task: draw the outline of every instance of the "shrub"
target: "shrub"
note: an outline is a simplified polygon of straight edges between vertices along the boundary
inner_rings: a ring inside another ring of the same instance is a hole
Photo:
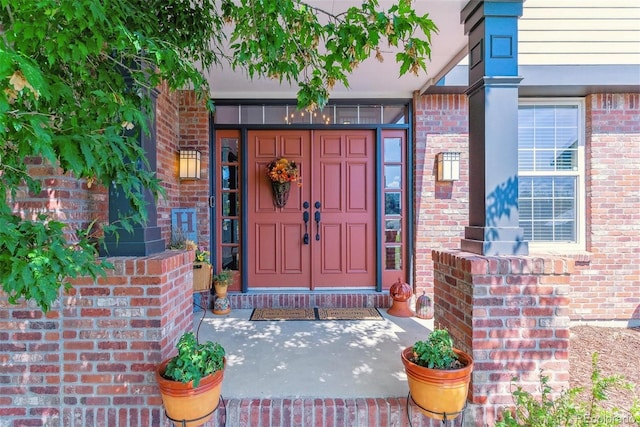
[[[592,358],[591,392],[588,400],[583,400],[578,397],[584,390],[581,386],[562,391],[556,398],[552,397],[553,389],[548,385],[549,377],[540,375],[541,393],[540,398],[535,397],[518,386],[512,393],[516,407],[503,411],[503,419],[497,423],[496,427],[532,426],[539,427],[575,426],[586,427],[608,427],[622,424],[629,425],[633,422],[640,427],[640,403],[636,400],[629,410],[618,408],[608,408],[604,404],[608,399],[608,392],[612,390],[631,389],[632,385],[624,380],[621,375],[603,377],[598,367],[598,353],[593,353]],[[518,379],[513,377],[511,386]]]

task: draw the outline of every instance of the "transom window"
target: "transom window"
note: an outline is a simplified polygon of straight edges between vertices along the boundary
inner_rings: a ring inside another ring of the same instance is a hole
[[[360,104],[354,105],[328,104],[324,109],[311,112],[300,110],[294,105],[223,105],[217,104],[214,116],[215,124],[267,124],[290,125],[294,124],[301,125],[352,125],[375,124],[406,124],[407,106],[391,104]]]
[[[521,102],[519,106],[518,166],[519,186],[519,215],[520,225],[524,230],[524,237],[534,249],[554,248],[571,250],[584,249],[584,125],[583,102],[577,101],[533,101]]]

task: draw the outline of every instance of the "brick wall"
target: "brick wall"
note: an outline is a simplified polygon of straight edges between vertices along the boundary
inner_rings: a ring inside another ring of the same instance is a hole
[[[571,277],[571,295],[570,316],[576,320],[621,320],[640,325],[640,244],[640,197],[638,192],[640,182],[640,93],[628,94],[597,94],[586,97],[586,136],[587,252],[568,254],[576,263],[576,271]],[[468,141],[467,132],[468,108],[465,95],[426,95],[415,99],[416,227],[415,281],[419,296],[422,288],[431,294],[433,281],[432,250],[457,249],[464,234],[464,226],[468,225]],[[450,184],[436,182],[435,155],[442,151],[461,151],[461,180]]]
[[[197,225],[199,240],[198,245],[209,249],[210,231],[210,211],[208,202],[210,173],[210,152],[209,143],[210,139],[209,118],[209,113],[206,108],[204,102],[197,100],[194,93],[189,91],[180,91],[179,96],[179,122],[180,126],[179,137],[180,148],[195,148],[201,151],[201,158],[202,178],[198,181],[184,181],[180,183],[180,192],[177,207],[196,207]]]
[[[203,101],[198,101],[193,91],[179,91],[171,93],[163,86],[158,97],[156,111],[157,141],[157,170],[166,194],[158,203],[158,224],[161,228],[163,237],[168,244],[171,239],[171,209],[176,208],[196,208],[198,237],[198,245],[209,249],[210,217],[208,204],[209,188],[209,114]],[[195,148],[201,151],[201,180],[179,181],[179,152],[180,148]]]
[[[633,324],[640,325],[640,126],[640,93],[630,94],[597,94],[586,97],[586,190],[589,197],[587,203],[587,246],[588,256],[579,258],[578,267],[580,274],[572,283],[572,317],[576,319],[609,319],[613,313],[617,319],[634,318]]]
[[[154,370],[158,363],[175,353],[175,344],[182,333],[193,329],[192,298],[192,272],[193,252],[168,251],[157,255],[141,258],[113,258],[114,269],[96,285],[89,279],[75,281],[72,293],[65,296],[46,314],[32,304],[9,305],[5,294],[0,295],[0,426],[59,426],[126,427],[160,425],[164,419],[160,395],[154,377]]]
[[[502,408],[513,405],[509,381],[515,376],[519,377],[518,385],[531,392],[539,391],[539,372],[550,377],[549,385],[556,391],[569,386],[569,284],[574,265],[573,260],[548,257],[487,257],[456,251],[434,251],[433,256],[435,273],[434,322],[450,330],[458,348],[472,355],[474,362],[469,398],[472,405],[468,418],[475,419],[478,427],[493,425]]]
[[[49,164],[45,159],[34,157],[25,158],[30,176],[41,181],[42,188],[40,194],[32,194],[25,186],[16,193],[14,211],[25,218],[35,219],[38,214],[46,214],[50,217],[65,223],[68,227],[66,231],[69,239],[73,239],[74,230],[86,228],[93,220],[106,221],[108,216],[108,197],[105,187],[93,184],[87,184],[86,180],[63,174],[59,167]]]
[[[466,94],[430,95],[417,98],[415,104],[415,179],[414,183],[415,201],[415,255],[414,282],[417,290],[416,295],[421,295],[424,289],[428,295],[433,295],[433,266],[431,256],[433,249],[458,249],[468,220],[468,106]],[[440,182],[436,180],[437,172],[436,155],[440,152],[461,152],[461,180],[454,182]]]
[[[156,131],[157,165],[157,176],[162,182],[162,186],[167,194],[158,201],[158,225],[161,229],[163,238],[168,244],[171,240],[171,208],[179,207],[179,201],[180,182],[178,178],[179,174],[179,159],[178,155],[179,145],[179,107],[180,97],[178,92],[170,93],[165,85],[161,85],[156,104]]]

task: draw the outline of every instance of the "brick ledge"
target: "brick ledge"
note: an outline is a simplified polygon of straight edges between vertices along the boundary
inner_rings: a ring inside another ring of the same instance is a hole
[[[229,292],[228,296],[232,307],[239,309],[264,308],[278,308],[282,307],[299,308],[324,307],[341,308],[353,308],[366,307],[387,308],[391,306],[391,301],[388,291],[379,292],[373,291],[339,291],[333,292],[329,291],[313,292],[281,292],[269,291],[263,292],[256,291],[248,293]]]
[[[237,399],[226,399],[217,409],[213,419],[205,427],[231,426],[238,427],[279,427],[302,426],[326,427],[363,426],[371,427],[404,426],[409,425],[406,408],[407,396],[396,398],[353,398],[349,399],[311,398]],[[420,413],[415,406],[410,407],[411,423],[413,427],[438,427],[442,425],[440,421],[431,420]]]

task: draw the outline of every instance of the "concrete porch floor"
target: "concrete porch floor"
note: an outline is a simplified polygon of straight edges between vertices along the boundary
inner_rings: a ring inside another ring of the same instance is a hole
[[[253,309],[233,309],[229,315],[217,316],[210,311],[194,313],[194,328],[200,341],[218,341],[227,351],[227,365],[222,390],[224,405],[219,407],[214,418],[207,426],[253,427],[280,426],[361,426],[365,427],[388,426],[409,426],[406,411],[407,383],[400,356],[401,350],[419,340],[425,339],[433,327],[433,321],[416,318],[401,318],[388,315],[386,308],[378,308],[384,320],[377,321],[248,321]],[[431,426],[431,421],[411,407],[411,426]],[[434,426],[443,424],[434,422]]]

